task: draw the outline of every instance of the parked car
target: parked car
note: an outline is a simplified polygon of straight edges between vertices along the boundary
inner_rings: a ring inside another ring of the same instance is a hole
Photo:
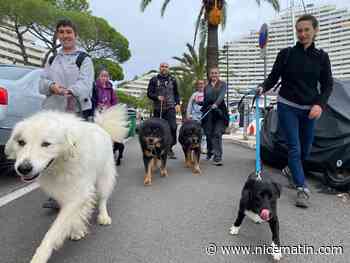
[[[0,171],[1,171],[0,175],[11,170],[13,165],[11,161],[7,160],[4,154],[4,146],[8,140],[14,126],[17,122],[27,117],[40,110],[42,102],[45,97],[39,93],[38,88],[42,69],[33,67],[14,65],[0,64]]]

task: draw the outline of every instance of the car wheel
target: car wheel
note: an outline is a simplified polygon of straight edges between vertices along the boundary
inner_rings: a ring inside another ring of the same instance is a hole
[[[338,190],[343,191],[349,191],[350,189],[350,169],[335,169],[327,168],[324,173],[326,182],[328,185]]]

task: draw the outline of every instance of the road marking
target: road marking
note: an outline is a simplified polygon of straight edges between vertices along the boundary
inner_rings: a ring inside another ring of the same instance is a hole
[[[16,190],[0,198],[0,207],[2,207],[11,202],[25,195],[38,188],[39,188],[39,184],[37,183],[33,183],[26,186]]]

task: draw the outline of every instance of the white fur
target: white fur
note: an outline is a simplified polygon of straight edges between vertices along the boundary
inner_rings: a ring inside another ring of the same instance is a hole
[[[244,211],[246,212],[244,212],[247,217],[251,219],[254,223],[259,224],[265,222],[259,215],[251,211],[247,210]]]
[[[235,227],[237,226],[232,225],[230,229],[230,232],[228,232],[232,235],[238,235],[239,233],[240,227]]]
[[[88,233],[87,224],[94,207],[97,203],[98,209],[98,223],[102,225],[109,225],[112,221],[107,211],[106,203],[115,185],[117,173],[112,150],[112,140],[122,141],[127,131],[126,124],[127,114],[124,106],[115,106],[96,117],[98,124],[86,122],[71,114],[51,111],[41,112],[17,124],[5,148],[6,154],[16,160],[15,169],[20,174],[18,168],[24,161],[32,163],[33,169],[31,175],[41,174],[37,178],[42,189],[60,203],[61,208],[56,219],[46,234],[41,244],[37,249],[30,263],[46,263],[50,257],[54,249],[58,249],[67,237],[77,241]],[[43,142],[50,142],[49,146],[44,147]],[[19,140],[26,142],[24,146],[20,145]],[[54,161],[48,166],[50,159]]]
[[[274,260],[277,261],[279,261],[282,257],[281,249],[280,249],[273,241],[271,245],[272,249],[272,254],[270,255],[272,255]]]

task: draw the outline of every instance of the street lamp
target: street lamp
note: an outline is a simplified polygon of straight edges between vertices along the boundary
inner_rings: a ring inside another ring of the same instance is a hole
[[[227,85],[226,96],[226,102],[228,110],[229,108],[229,46],[230,45],[226,44],[223,46],[224,50],[223,48],[223,53],[226,54],[226,81]]]

